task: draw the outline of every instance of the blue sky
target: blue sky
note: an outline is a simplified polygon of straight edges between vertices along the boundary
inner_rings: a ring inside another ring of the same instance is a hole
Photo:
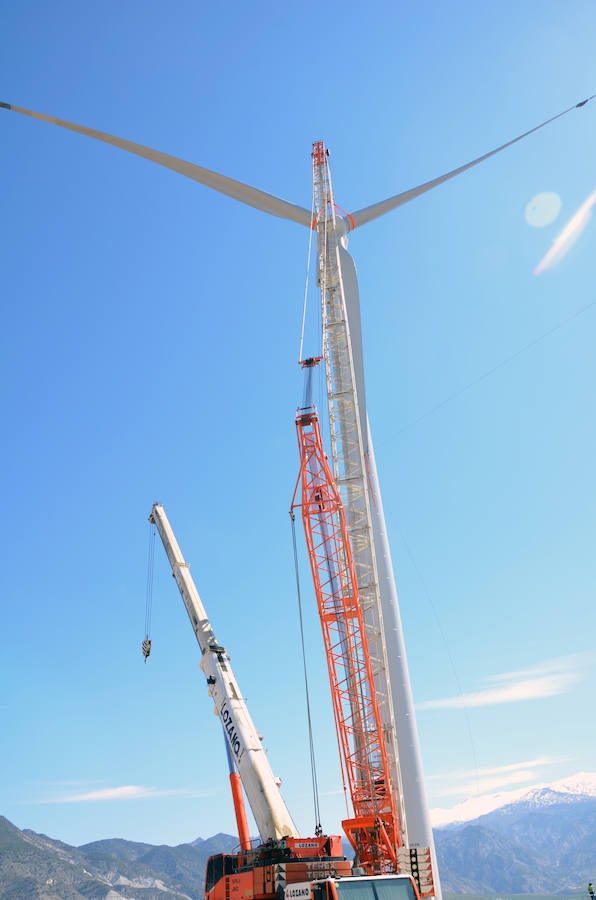
[[[163,501],[221,642],[225,643],[295,820],[306,835],[314,829],[288,507],[298,470],[293,417],[302,389],[298,352],[309,235],[299,226],[250,210],[150,163],[56,128],[0,110],[3,483],[0,812],[16,824],[77,844],[108,836],[172,844],[234,829],[223,744],[198,665],[198,651],[161,548],[156,551],[151,663],[142,664],[149,511],[154,500]],[[469,797],[594,771],[595,613],[595,224],[589,220],[595,192],[595,100],[496,158],[354,234],[349,242],[360,277],[369,408],[399,591],[431,807],[449,808]],[[324,138],[330,148],[336,200],[343,209],[354,210],[449,171],[595,92],[594,11],[592,2],[455,3],[284,4],[109,2],[96,6],[22,1],[4,9],[0,59],[1,99],[119,135],[215,169],[309,208],[311,193],[311,141]],[[319,628],[303,564],[302,585],[310,599],[307,632],[324,829],[336,832],[344,810]],[[557,261],[534,274],[558,237]]]

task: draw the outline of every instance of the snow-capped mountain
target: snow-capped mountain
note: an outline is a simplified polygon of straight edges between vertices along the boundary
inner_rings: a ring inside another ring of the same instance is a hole
[[[560,780],[550,784],[550,788],[554,791],[573,795],[579,795],[584,794],[588,796],[596,797],[596,773],[579,773],[569,778]]]
[[[440,876],[444,893],[509,896],[515,894],[551,895],[561,893],[585,896],[587,883],[595,878],[596,866],[596,775],[582,775],[553,784],[500,795],[501,805],[476,819],[453,823],[435,831]],[[0,815],[0,897],[48,896],[47,885],[52,883],[55,897],[90,898],[142,897],[148,900],[187,898],[200,894],[206,859],[212,852],[227,852],[237,846],[238,836],[220,835],[175,847],[136,843],[121,839],[103,840],[75,848],[55,839],[21,830]],[[522,797],[511,803],[511,793],[521,793]]]
[[[526,786],[518,789],[473,797],[451,808],[436,808],[431,810],[432,827],[437,828],[456,823],[467,822],[510,804],[521,802],[536,806],[544,806],[566,802],[576,802],[578,797],[596,797],[596,773],[588,773],[582,772],[572,776],[549,783],[540,783],[531,787]]]
[[[457,893],[552,894],[563,892],[585,894],[587,883],[593,879],[596,868],[596,776],[583,774],[573,778],[493,797],[492,802],[500,801],[489,811],[485,811],[477,818],[454,821],[434,831],[443,890]],[[460,816],[471,810],[469,804],[467,809],[459,810]]]

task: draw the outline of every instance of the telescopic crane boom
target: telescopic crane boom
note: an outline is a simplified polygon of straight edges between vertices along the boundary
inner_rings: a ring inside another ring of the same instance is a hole
[[[350,879],[352,864],[343,856],[341,836],[317,834],[313,837],[300,837],[279,790],[279,780],[273,775],[264,749],[233,674],[226,651],[217,641],[191,575],[162,506],[154,503],[149,519],[155,526],[161,538],[202,654],[201,666],[207,678],[208,691],[214,702],[215,712],[222,723],[230,756],[237,768],[262,840],[253,848],[246,829],[239,824],[240,852],[212,856],[207,862],[203,900],[301,900],[340,900],[334,879]],[[403,893],[391,900],[417,900],[413,884],[400,883]],[[363,900],[378,900],[376,893],[371,889]],[[237,820],[239,815],[240,800],[234,795]]]
[[[232,758],[237,768],[262,841],[276,841],[286,837],[298,837],[298,832],[281,794],[278,779],[274,776],[265,751],[234,676],[226,650],[217,641],[198,592],[162,505],[154,504],[149,519],[157,528],[169,561],[202,654],[201,667],[206,676],[209,693],[213,700],[215,713],[221,721]]]

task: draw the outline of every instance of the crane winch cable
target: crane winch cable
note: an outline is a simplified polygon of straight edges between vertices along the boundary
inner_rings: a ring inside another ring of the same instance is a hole
[[[309,231],[309,236],[305,285],[303,303],[301,329],[301,335],[299,349],[299,360],[303,359],[302,358],[306,320],[308,291],[310,275],[310,269],[312,250],[312,238],[314,230],[312,227]],[[313,222],[315,217],[315,194],[313,185],[311,211]]]
[[[306,703],[308,727],[309,745],[315,821],[315,834],[318,836],[323,834],[321,823],[319,797],[313,734],[310,704],[310,694],[307,670],[302,608],[301,593],[294,512],[291,508],[289,513],[291,522],[295,575],[297,591],[297,599],[300,627]]]
[[[149,535],[148,556],[146,586],[145,628],[145,636],[142,645],[142,650],[145,663],[146,663],[151,651],[151,640],[150,636],[153,595],[154,565],[155,543],[156,528],[154,524],[149,522]]]

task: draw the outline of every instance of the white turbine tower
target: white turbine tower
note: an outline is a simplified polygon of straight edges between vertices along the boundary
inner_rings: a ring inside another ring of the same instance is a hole
[[[400,812],[405,847],[431,848],[435,896],[441,898],[402,626],[366,407],[358,286],[355,265],[347,249],[347,234],[479,164],[592,99],[591,96],[485,154],[441,176],[348,215],[336,213],[327,154],[321,141],[313,145],[313,186],[315,202],[315,222],[310,211],[248,185],[189,162],[106,133],[4,103],[0,107],[38,119],[112,145],[152,161],[259,210],[317,230],[318,275],[320,285],[328,407],[334,474],[343,496],[361,598],[365,614],[373,670],[396,797],[396,807]]]

